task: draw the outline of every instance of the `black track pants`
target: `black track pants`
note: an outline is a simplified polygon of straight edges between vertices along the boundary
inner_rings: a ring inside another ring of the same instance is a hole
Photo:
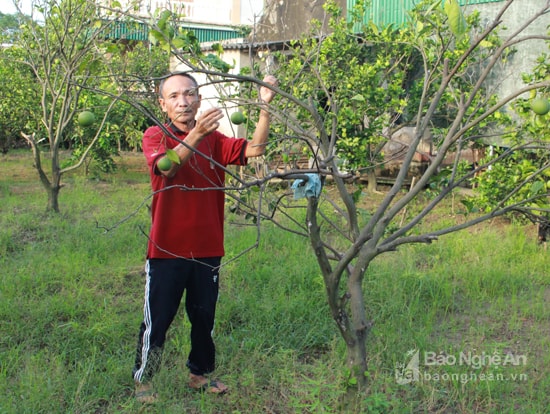
[[[186,363],[192,374],[201,375],[214,371],[215,365],[215,346],[212,338],[219,283],[219,267],[221,257],[190,260],[182,259],[149,259],[146,264],[146,274],[144,318],[140,328],[133,376],[136,382],[149,381],[159,368],[163,346],[166,338],[166,333],[178,310],[184,291],[186,312],[191,325],[191,349]]]

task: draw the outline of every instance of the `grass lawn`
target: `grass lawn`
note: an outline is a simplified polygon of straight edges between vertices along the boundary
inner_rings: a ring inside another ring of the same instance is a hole
[[[61,214],[45,214],[46,198],[27,153],[18,152],[0,156],[0,331],[0,413],[434,413],[547,413],[550,402],[550,251],[537,244],[534,226],[498,220],[446,237],[431,245],[407,246],[376,259],[364,280],[367,312],[374,325],[368,344],[370,385],[366,391],[353,394],[344,363],[344,347],[328,311],[322,278],[307,240],[265,223],[259,245],[235,261],[228,260],[256,243],[256,227],[236,225],[229,214],[226,229],[227,262],[221,273],[221,291],[215,335],[218,352],[218,375],[232,390],[223,397],[197,394],[186,387],[189,325],[182,308],[167,337],[163,369],[154,380],[161,399],[153,406],[142,406],[134,400],[131,372],[138,329],[141,318],[144,281],[143,266],[148,226],[149,183],[141,154],[123,154],[117,174],[85,177],[80,172],[65,178],[60,200]],[[447,207],[436,220],[462,220]]]

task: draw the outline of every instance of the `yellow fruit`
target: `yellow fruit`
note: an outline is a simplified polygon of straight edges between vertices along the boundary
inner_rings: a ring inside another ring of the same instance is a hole
[[[230,119],[233,124],[238,125],[242,124],[245,120],[245,118],[242,112],[237,111],[233,113],[232,112]]]
[[[549,111],[550,113],[550,102],[548,99],[544,98],[535,98],[537,99],[533,99],[530,103],[531,109],[538,115],[546,115]]]
[[[91,126],[95,121],[95,116],[92,112],[88,111],[82,111],[78,116],[78,122],[80,126],[85,127]]]
[[[168,157],[164,156],[158,160],[157,165],[158,169],[162,171],[169,171],[172,166],[172,162]]]

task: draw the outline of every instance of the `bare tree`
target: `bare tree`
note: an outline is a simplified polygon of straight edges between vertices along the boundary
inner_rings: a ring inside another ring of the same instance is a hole
[[[26,139],[33,151],[34,166],[38,173],[40,180],[48,195],[47,210],[59,211],[58,195],[62,187],[61,178],[66,173],[80,167],[99,138],[107,116],[117,101],[117,95],[101,108],[102,117],[93,126],[93,138],[88,142],[78,161],[63,168],[61,152],[68,143],[70,134],[75,130],[78,112],[91,108],[83,105],[93,105],[91,98],[84,96],[86,90],[99,85],[97,77],[101,63],[105,57],[105,49],[99,46],[105,39],[111,21],[101,19],[94,3],[85,0],[69,1],[45,0],[34,0],[31,16],[26,16],[20,11],[20,17],[24,23],[14,45],[23,51],[22,63],[30,67],[38,86],[38,96],[28,96],[28,99],[40,99],[41,113],[30,115],[40,117],[43,132],[22,132],[22,136]],[[50,166],[45,166],[43,162],[46,156]]]
[[[335,42],[329,35],[317,37],[317,46],[306,52],[299,47],[294,51],[302,61],[302,67],[297,60],[279,69],[281,88],[275,88],[279,95],[278,102],[268,108],[282,127],[273,133],[273,144],[298,143],[306,148],[312,158],[312,168],[298,170],[290,168],[279,171],[268,171],[259,177],[228,170],[229,182],[222,190],[239,202],[240,208],[254,218],[260,239],[263,220],[271,220],[282,228],[308,238],[323,276],[330,310],[347,348],[347,361],[359,386],[364,387],[367,380],[367,339],[372,326],[365,305],[365,277],[373,260],[380,255],[411,243],[431,243],[442,236],[512,212],[529,215],[550,211],[548,207],[549,188],[546,181],[526,196],[518,199],[515,195],[539,180],[550,166],[550,149],[547,137],[525,136],[518,140],[510,139],[499,155],[481,160],[471,168],[463,169],[460,160],[461,150],[469,147],[491,134],[506,135],[520,127],[503,111],[526,92],[549,90],[550,80],[543,80],[528,84],[505,96],[498,97],[489,91],[489,79],[506,64],[504,57],[515,47],[526,45],[533,39],[550,40],[546,35],[524,35],[527,28],[550,12],[550,1],[545,0],[532,16],[525,16],[522,26],[503,38],[495,35],[513,1],[507,0],[495,18],[484,28],[467,32],[468,26],[454,27],[454,17],[445,12],[437,2],[423,2],[416,11],[410,29],[403,29],[400,39],[420,55],[420,73],[415,80],[419,93],[416,100],[404,95],[405,104],[414,104],[414,113],[407,122],[415,130],[394,183],[374,210],[366,217],[359,214],[355,196],[349,192],[350,173],[342,170],[337,157],[345,111],[351,105],[356,112],[358,99],[341,100],[323,72],[332,62],[323,55],[323,42]],[[419,224],[441,204],[476,175],[520,154],[535,150],[544,153],[541,164],[504,194],[494,208],[468,216],[464,222],[423,233]],[[264,85],[256,76],[237,75],[218,70],[222,64],[212,58],[206,60],[192,48],[173,48],[174,55],[192,71],[207,74],[211,83],[222,86],[232,83]],[[409,186],[407,176],[423,136],[437,129],[439,141],[426,170]],[[300,179],[294,185],[296,191],[303,186],[306,203],[295,201],[292,192],[271,192],[273,179]],[[445,167],[449,172],[446,182],[433,197],[425,197],[425,188]],[[251,108],[261,105],[251,96],[228,96],[222,87],[220,94],[242,106]],[[390,114],[382,117],[387,123],[379,125],[381,129],[399,128],[396,118]],[[307,210],[305,223],[298,220],[291,210],[301,206]],[[349,33],[367,48],[376,38],[376,32],[368,39]],[[310,90],[324,93],[325,103],[321,105]],[[330,180],[333,191],[329,193],[319,190]],[[318,86],[308,90],[303,74]],[[291,78],[285,75],[290,66],[298,68]],[[354,58],[340,48],[343,60]],[[384,73],[390,80],[392,64]],[[298,96],[301,89],[306,89],[306,97]],[[388,136],[382,129],[380,136]]]

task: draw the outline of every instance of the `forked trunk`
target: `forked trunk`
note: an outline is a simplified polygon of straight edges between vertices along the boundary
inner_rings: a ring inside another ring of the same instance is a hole
[[[58,158],[55,150],[52,151],[53,154],[51,162],[52,170],[52,174],[51,181],[48,177],[42,166],[42,154],[35,138],[35,134],[29,135],[22,133],[22,136],[28,141],[31,146],[33,154],[34,166],[39,176],[41,182],[47,193],[47,205],[46,210],[58,213],[59,211],[59,194],[61,187],[60,183],[61,181],[61,171],[59,167]]]
[[[370,192],[376,192],[377,190],[377,179],[376,174],[374,169],[368,169],[367,172],[367,190]]]
[[[320,227],[318,226],[316,214],[318,204],[316,199],[309,199],[307,220],[310,233],[310,241],[313,248],[324,279],[329,308],[347,348],[346,360],[351,372],[352,378],[356,379],[358,388],[365,388],[367,381],[367,359],[366,342],[371,325],[367,320],[362,288],[362,282],[365,271],[356,268],[354,272],[348,275],[347,290],[346,294],[340,297],[339,292],[344,270],[336,271],[331,265],[320,236]]]

